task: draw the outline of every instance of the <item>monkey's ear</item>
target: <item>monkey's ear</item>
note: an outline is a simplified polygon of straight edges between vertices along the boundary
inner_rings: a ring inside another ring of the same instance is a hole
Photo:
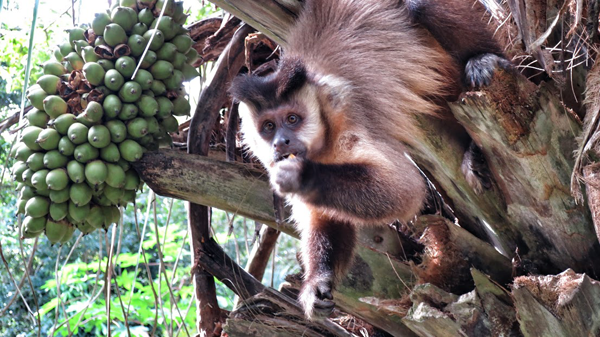
[[[307,83],[307,72],[302,60],[295,58],[283,59],[276,74],[277,88],[276,96],[279,98],[284,99]]]
[[[351,98],[352,86],[349,82],[342,78],[331,75],[327,75],[323,76],[316,76],[313,80],[316,85],[319,89],[318,91],[320,100],[334,110],[340,110],[350,103]]]

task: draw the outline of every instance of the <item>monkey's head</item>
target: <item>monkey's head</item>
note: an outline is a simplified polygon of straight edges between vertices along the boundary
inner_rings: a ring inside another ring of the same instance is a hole
[[[254,155],[268,168],[274,163],[287,158],[291,155],[301,158],[311,159],[322,151],[327,141],[328,133],[328,123],[326,109],[320,96],[321,86],[307,70],[301,61],[296,59],[284,59],[280,63],[276,72],[264,77],[245,75],[237,77],[233,82],[230,91],[234,98],[240,101],[239,109],[242,120],[242,130],[244,141]]]

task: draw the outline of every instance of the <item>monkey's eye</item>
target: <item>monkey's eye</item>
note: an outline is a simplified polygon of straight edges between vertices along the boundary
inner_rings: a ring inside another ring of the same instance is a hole
[[[274,130],[275,129],[275,125],[274,123],[270,121],[266,121],[263,125],[262,129],[266,132],[270,132]]]
[[[294,114],[289,114],[291,115],[288,115],[286,120],[287,124],[288,124],[292,125],[297,123],[298,122],[300,118],[298,116]]]

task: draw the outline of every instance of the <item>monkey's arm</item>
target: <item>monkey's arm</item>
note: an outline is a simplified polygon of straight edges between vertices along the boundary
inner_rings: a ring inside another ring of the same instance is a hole
[[[467,0],[408,0],[406,4],[412,19],[427,29],[446,51],[450,53],[461,65],[464,71],[464,77],[467,83],[474,86],[488,85],[495,69],[499,67],[506,69],[511,67],[510,62],[505,59],[502,49],[495,40],[492,33],[481,20],[481,16],[485,11],[482,5],[476,2]]]
[[[280,193],[295,193],[299,195],[307,202],[313,205],[337,210],[353,217],[374,222],[395,217],[406,220],[419,211],[422,205],[418,204],[423,199],[425,188],[424,181],[417,169],[403,157],[397,162],[386,167],[376,163],[366,164],[351,163],[345,164],[324,164],[306,160],[288,160],[279,163],[271,179],[272,183]]]

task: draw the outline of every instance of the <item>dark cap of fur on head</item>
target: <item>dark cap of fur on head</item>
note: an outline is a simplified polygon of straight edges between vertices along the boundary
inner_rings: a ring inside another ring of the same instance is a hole
[[[307,72],[302,62],[299,59],[291,58],[281,60],[278,68],[275,73],[263,77],[248,75],[247,74],[236,77],[233,81],[229,92],[235,99],[253,105],[258,110],[260,110],[273,107],[288,99],[290,95],[302,87],[307,82]]]

